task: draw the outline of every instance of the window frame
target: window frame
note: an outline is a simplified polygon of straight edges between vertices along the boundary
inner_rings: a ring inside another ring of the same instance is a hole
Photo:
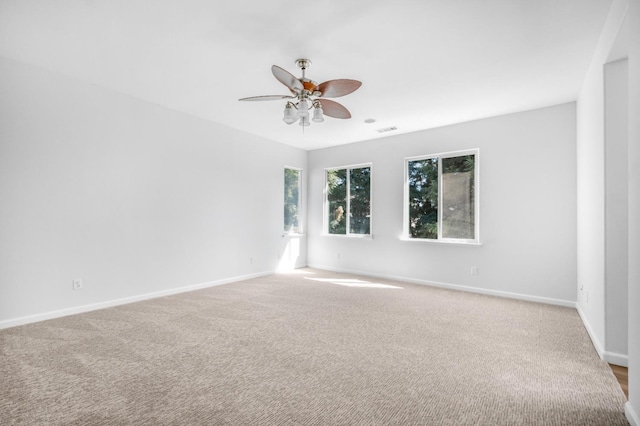
[[[285,165],[283,169],[283,198],[282,196],[283,204],[283,224],[283,235],[295,236],[298,235],[304,235],[303,207],[303,169],[297,167],[289,166]],[[284,206],[285,208],[284,198],[286,189],[285,187],[286,173],[286,169],[298,171],[298,225],[296,231],[288,231],[285,227]]]
[[[373,173],[373,163],[359,163],[344,166],[326,167],[324,171],[323,211],[323,228],[322,235],[326,236],[344,238],[355,238],[372,239],[373,237]],[[369,185],[369,234],[358,234],[350,232],[351,208],[350,186],[351,184],[350,173],[351,169],[370,168]],[[347,181],[346,198],[346,209],[345,214],[346,222],[345,226],[346,230],[345,234],[337,234],[329,232],[329,222],[328,218],[329,214],[328,187],[328,172],[336,170],[346,170]]]
[[[478,148],[446,152],[408,157],[404,158],[404,185],[403,208],[403,223],[402,240],[443,244],[481,245],[480,238],[480,203],[479,192],[480,186],[479,173],[480,153]],[[446,238],[442,237],[442,205],[443,199],[442,160],[448,158],[453,158],[470,155],[474,155],[474,239],[454,238]],[[410,213],[409,204],[409,163],[414,161],[424,160],[438,158],[438,239],[411,237],[409,230],[409,217]]]

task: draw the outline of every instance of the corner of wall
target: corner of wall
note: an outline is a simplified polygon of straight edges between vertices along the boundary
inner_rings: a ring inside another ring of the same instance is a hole
[[[636,411],[634,409],[629,400],[624,406],[625,410],[625,414],[631,426],[640,426],[640,417]]]
[[[598,355],[602,359],[604,359],[605,352],[603,343],[601,343],[589,321],[587,316],[585,314],[579,303],[577,303],[576,306],[577,311],[590,338]]]

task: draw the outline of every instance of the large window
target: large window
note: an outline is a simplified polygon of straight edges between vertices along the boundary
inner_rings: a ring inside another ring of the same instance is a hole
[[[291,168],[284,168],[284,231],[288,233],[301,233],[300,212],[300,181],[301,170]]]
[[[340,168],[326,169],[325,229],[328,234],[347,235],[371,235],[371,165]]]
[[[405,210],[404,233],[407,238],[454,242],[479,242],[478,221],[478,150],[467,151],[410,158],[406,159],[405,170]]]

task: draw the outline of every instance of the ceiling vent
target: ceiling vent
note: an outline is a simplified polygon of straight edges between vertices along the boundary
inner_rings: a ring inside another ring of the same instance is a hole
[[[393,126],[391,127],[382,128],[375,130],[379,133],[384,133],[393,131],[397,130],[397,127],[395,126]]]

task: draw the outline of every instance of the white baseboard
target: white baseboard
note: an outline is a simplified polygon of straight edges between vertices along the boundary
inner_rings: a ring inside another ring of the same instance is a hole
[[[638,413],[634,409],[630,402],[628,401],[625,405],[625,415],[631,426],[640,426],[640,416],[638,416]]]
[[[173,295],[215,286],[222,285],[273,274],[273,271],[266,271],[257,273],[239,276],[208,282],[180,287],[156,292],[133,296],[85,305],[31,315],[0,321],[0,329],[4,329],[27,324],[72,315],[112,307],[151,299]]]
[[[568,300],[559,299],[509,292],[460,285],[405,277],[394,275],[369,273],[371,272],[337,268],[321,265],[309,264],[310,268],[361,275],[406,282],[423,285],[475,293],[495,296],[515,299],[535,302],[562,306],[576,308],[576,302]]]
[[[603,346],[597,337],[586,316],[580,307],[580,306],[576,304],[576,308],[579,315],[596,351],[598,355],[601,359],[605,360],[605,352]]]
[[[608,363],[611,364],[624,367],[628,367],[628,355],[605,351],[603,355],[604,355],[603,359]]]
[[[586,316],[578,304],[576,308],[595,349],[600,358],[608,363],[624,367],[628,367],[628,355],[608,351],[604,350],[604,346],[597,337]]]

